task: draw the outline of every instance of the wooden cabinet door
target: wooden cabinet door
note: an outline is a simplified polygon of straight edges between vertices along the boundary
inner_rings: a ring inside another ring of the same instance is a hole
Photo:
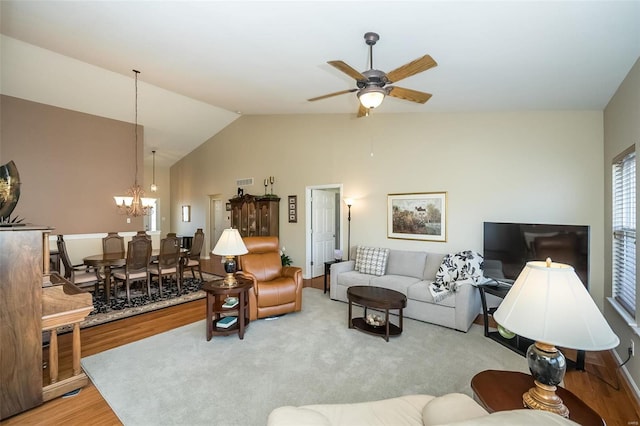
[[[257,197],[247,194],[242,197],[229,200],[231,205],[231,226],[237,229],[242,237],[253,236],[279,236],[279,204],[280,198],[274,197]]]
[[[258,219],[257,215],[256,202],[253,200],[249,200],[243,204],[246,206],[246,214],[247,232],[246,236],[255,236],[259,235],[258,232]]]
[[[257,202],[259,214],[259,231],[261,236],[279,236],[279,203],[280,199],[263,199]]]
[[[230,200],[231,206],[231,227],[239,230],[242,236],[241,225],[241,211],[242,203],[234,200]]]

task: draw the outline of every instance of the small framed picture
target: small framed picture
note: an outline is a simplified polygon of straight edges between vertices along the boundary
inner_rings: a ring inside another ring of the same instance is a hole
[[[225,205],[226,211],[231,211],[231,203],[226,203]]]
[[[295,195],[289,195],[288,198],[289,210],[288,208],[289,216],[289,223],[297,223],[297,196]]]

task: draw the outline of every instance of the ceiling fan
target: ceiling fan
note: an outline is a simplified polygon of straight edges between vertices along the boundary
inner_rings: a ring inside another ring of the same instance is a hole
[[[431,98],[431,94],[401,87],[388,85],[437,66],[436,62],[429,55],[425,55],[388,73],[373,68],[373,47],[379,39],[379,34],[372,32],[367,32],[364,36],[365,41],[369,48],[369,70],[362,73],[340,60],[326,62],[356,80],[357,88],[345,90],[308,99],[308,101],[315,101],[343,94],[356,92],[360,103],[357,117],[368,116],[369,110],[379,106],[387,95],[401,99],[423,104]]]

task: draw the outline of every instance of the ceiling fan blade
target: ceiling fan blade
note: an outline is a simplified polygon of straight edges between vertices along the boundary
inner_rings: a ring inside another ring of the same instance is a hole
[[[388,73],[387,72],[387,77],[391,83],[396,82],[411,76],[429,69],[438,65],[436,62],[430,55],[424,55],[424,56],[406,64]]]
[[[359,108],[357,116],[358,118],[369,115],[369,109],[364,107],[362,104],[359,104]]]
[[[339,95],[354,92],[359,89],[347,89],[349,90],[345,90],[328,94],[308,99],[308,101],[315,101],[320,100]]]
[[[388,88],[389,90],[388,95],[393,97],[410,101],[423,104],[431,98],[432,94],[427,93],[395,86],[392,86]]]
[[[356,80],[362,80],[366,81],[368,79],[364,75],[347,64],[342,61],[337,60],[335,61],[328,61],[327,63],[333,66],[344,73]]]

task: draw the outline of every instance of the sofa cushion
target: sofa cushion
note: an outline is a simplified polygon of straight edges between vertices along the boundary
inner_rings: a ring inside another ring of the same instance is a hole
[[[305,407],[283,406],[275,409],[268,415],[267,426],[299,426],[303,425],[308,426],[331,426],[330,420],[322,414],[314,410]]]
[[[420,281],[418,278],[408,276],[396,275],[391,275],[387,274],[382,276],[376,277],[372,277],[370,281],[370,285],[373,286],[381,287],[397,291],[407,296],[408,288],[414,284]]]
[[[406,395],[400,397],[356,403],[330,404],[308,405],[302,407],[316,411],[326,417],[332,425],[353,426],[422,426],[422,410],[425,404],[435,397],[428,395]],[[297,423],[302,426],[305,423]]]
[[[425,280],[434,280],[437,272],[442,263],[442,261],[446,255],[444,254],[428,253],[427,257],[423,276]]]
[[[425,264],[427,256],[426,252],[407,251],[395,250],[390,250],[388,260],[386,275],[399,275],[412,277],[422,279],[423,277]]]
[[[389,252],[389,248],[378,248],[357,246],[356,255],[355,268],[358,272],[380,276],[384,274],[386,270],[387,263]]]
[[[430,286],[433,281],[429,280],[424,280],[411,285],[408,289],[406,294],[408,299],[415,300],[421,302],[436,304],[443,306],[454,308],[456,301],[455,297],[446,297],[441,300],[436,302],[432,295],[430,291]]]
[[[348,287],[358,285],[370,285],[370,281],[374,276],[368,274],[364,274],[356,271],[347,271],[349,272],[340,273],[337,277],[337,284]]]
[[[469,396],[461,393],[450,393],[433,399],[422,409],[423,422],[424,426],[438,425],[444,423],[452,423],[482,416],[486,416],[488,412]]]

